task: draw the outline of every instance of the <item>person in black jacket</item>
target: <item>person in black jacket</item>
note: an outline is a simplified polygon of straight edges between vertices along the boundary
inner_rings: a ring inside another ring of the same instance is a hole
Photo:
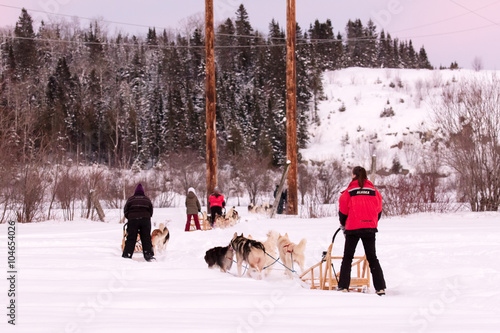
[[[278,204],[277,210],[277,214],[283,214],[283,212],[286,212],[287,196],[287,189],[283,189]],[[274,197],[276,198],[279,187],[279,185],[276,185],[276,187],[274,191]]]
[[[124,216],[128,219],[127,236],[122,257],[127,258],[132,258],[137,238],[137,234],[139,234],[141,241],[145,260],[149,262],[155,260],[151,238],[151,218],[153,214],[153,206],[151,200],[145,195],[143,186],[138,184],[133,195],[127,201],[124,208]]]

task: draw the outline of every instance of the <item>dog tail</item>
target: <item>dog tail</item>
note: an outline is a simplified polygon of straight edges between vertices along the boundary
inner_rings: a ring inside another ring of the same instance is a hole
[[[301,253],[303,253],[304,250],[306,245],[307,241],[304,237],[294,249],[294,252]]]
[[[168,228],[167,230],[166,228],[167,232],[163,242],[165,244],[169,241],[170,235],[169,230],[168,232]]]

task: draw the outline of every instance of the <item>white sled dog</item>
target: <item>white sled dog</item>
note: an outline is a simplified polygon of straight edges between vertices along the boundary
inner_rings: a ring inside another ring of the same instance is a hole
[[[168,228],[162,223],[160,223],[159,228],[154,230],[153,231],[151,237],[153,248],[155,254],[156,256],[157,252],[161,253],[166,249],[170,236]]]
[[[285,266],[290,269],[286,269],[286,272],[291,278],[292,276],[291,268],[292,269],[293,262],[297,263],[300,267],[303,272],[304,270],[305,259],[304,252],[307,241],[305,238],[300,241],[299,244],[292,243],[289,239],[288,235],[286,232],[284,236],[279,234],[277,243],[278,251],[279,249],[280,258]]]
[[[267,267],[264,271],[266,276],[269,274],[272,269],[274,265],[273,265],[278,258],[277,255],[277,240],[279,235],[276,231],[272,230],[270,230],[267,234],[267,238],[265,242],[263,243],[265,248],[265,250],[268,255],[266,255],[265,267]]]

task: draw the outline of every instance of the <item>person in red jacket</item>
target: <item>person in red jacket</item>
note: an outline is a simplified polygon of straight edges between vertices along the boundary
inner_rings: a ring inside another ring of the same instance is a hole
[[[214,193],[212,193],[209,197],[209,204],[211,215],[211,225],[212,227],[216,219],[216,215],[222,216],[222,210],[225,206],[225,202],[224,197],[220,192],[218,187],[216,186],[214,189]]]
[[[347,189],[343,191],[339,200],[339,217],[340,223],[345,235],[345,243],[344,252],[338,284],[338,290],[345,291],[349,290],[351,274],[351,266],[358,241],[361,239],[369,265],[373,280],[374,287],[378,295],[385,295],[386,286],[383,272],[376,254],[375,241],[375,235],[382,210],[382,199],[381,195],[367,178],[366,170],[359,166],[355,166],[352,171],[352,180]]]

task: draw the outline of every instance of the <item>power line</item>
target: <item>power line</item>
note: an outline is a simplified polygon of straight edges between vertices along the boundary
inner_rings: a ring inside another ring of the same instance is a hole
[[[480,14],[476,11],[462,5],[453,0],[451,0],[449,1],[460,7],[464,9],[470,13],[471,13],[485,20],[498,26],[500,26],[500,24]]]
[[[74,18],[82,19],[90,21],[94,21],[98,19],[94,18],[91,18],[74,15],[56,13],[39,10],[22,7],[13,6],[0,4],[0,7],[3,7],[17,9],[26,9],[27,11],[43,13],[46,14]],[[151,28],[152,26],[124,22],[116,21],[112,21],[101,19],[98,20],[101,22],[120,25],[133,26],[147,28]],[[225,34],[221,33],[215,35],[219,36],[223,36],[243,38],[258,38],[263,36],[251,35],[237,35]],[[286,37],[266,37],[269,39],[286,40]],[[168,28],[160,26],[153,26],[153,28],[157,28],[167,30]]]
[[[163,49],[173,49],[177,48],[184,49],[200,49],[205,48],[205,45],[166,45],[148,44],[143,42],[142,44],[135,43],[111,42],[94,42],[78,40],[71,40],[47,38],[12,36],[5,36],[0,36],[3,40],[30,40],[44,42],[50,42],[71,44],[90,45],[96,45],[107,46],[112,45],[134,47],[143,47]],[[215,49],[244,48],[275,47],[285,47],[287,43],[276,44],[272,43],[266,44],[236,45],[215,45]],[[305,42],[295,44],[298,46],[307,46],[315,44],[343,43],[345,40],[333,39],[316,39],[308,40],[304,39]],[[370,42],[379,41],[390,41],[386,38],[384,39],[372,37],[361,37],[359,38],[351,38],[346,40],[346,42],[357,41],[365,42],[372,41]],[[390,39],[391,42],[394,39]]]
[[[13,6],[8,5],[0,4],[0,7],[3,7],[17,9],[21,9],[19,10],[25,9],[28,11],[42,13],[50,15],[60,16],[74,18],[74,17],[90,21],[94,21],[98,20],[95,18],[91,18],[74,15],[49,12],[41,10],[31,9],[30,8]],[[99,21],[112,24],[141,27],[146,28],[151,28],[151,26],[149,26],[138,24],[123,22],[116,21],[102,20],[99,19]],[[169,29],[164,27],[159,27],[157,28],[164,29]]]
[[[441,33],[403,37],[399,39],[407,39],[442,36],[478,30],[491,27],[492,25]],[[30,11],[53,15],[68,17],[74,17],[91,21],[96,19],[66,14],[62,14],[8,5],[0,4],[0,7],[19,9],[25,9]],[[226,46],[216,45],[215,48],[228,48],[275,47],[286,46],[286,42],[282,44],[266,44],[244,45]],[[313,39],[297,38],[298,41],[305,41],[310,43],[314,42],[318,44],[333,43],[343,43],[344,39],[339,40],[335,38],[329,39]],[[404,31],[411,30],[448,21],[469,13],[465,13],[450,18],[435,22],[393,32],[393,34]],[[104,20],[98,20],[107,23],[140,27],[151,28],[151,26],[124,22]],[[198,46],[166,45],[162,46],[148,45],[148,47],[155,47],[168,49],[171,48],[203,48],[206,46]],[[472,10],[457,3],[453,0],[448,0],[455,4],[480,17],[498,26],[499,24],[483,16]],[[258,38],[263,36],[253,35],[238,35],[224,34],[220,33],[215,36],[220,36],[238,38]],[[355,38],[348,38],[344,41],[371,41],[376,40],[381,41],[385,39],[369,37],[359,37]],[[51,41],[63,43],[74,43],[77,41],[70,41],[54,39],[46,39],[34,38],[34,40],[46,41],[49,42]],[[286,37],[267,37],[268,40],[286,40]],[[500,0],[476,9],[480,10],[500,2]],[[80,42],[89,45],[95,44],[108,45],[107,43],[85,42]],[[121,43],[118,45],[131,46],[135,46],[136,44]],[[22,39],[20,38],[29,39],[22,37],[9,37],[7,38]],[[308,45],[307,43],[298,43],[297,46]],[[156,27],[162,29],[168,29],[164,27]]]
[[[139,47],[144,47],[162,49],[204,49],[206,45],[161,45],[149,44],[125,43],[95,42],[81,41],[58,39],[30,37],[10,36],[0,36],[1,39],[8,40],[30,40],[44,42],[50,42],[71,44],[90,45],[98,45],[105,46],[114,45],[118,46]],[[238,48],[266,47],[284,47],[287,45],[284,43],[282,44],[267,44],[245,45],[231,45],[227,46],[219,45],[214,46],[215,49]],[[306,44],[299,44],[302,45],[308,45]]]
[[[161,49],[201,49],[206,47],[203,45],[198,46],[194,45],[161,45],[147,44],[125,43],[94,42],[78,41],[59,39],[23,37],[15,36],[0,36],[4,40],[10,39],[42,41],[43,42],[50,42],[87,45],[100,45],[105,46],[112,45],[133,47],[142,46]],[[307,42],[304,43],[297,43],[296,46],[305,46],[313,44],[324,44],[350,42],[387,41],[394,41],[396,38],[384,38],[384,39],[373,37],[360,37],[358,38],[349,38],[345,40],[333,39],[301,39]],[[455,34],[479,30],[491,27],[498,24],[493,24],[479,27],[441,33],[418,35],[397,38],[398,39],[413,39],[427,37],[435,37]],[[277,44],[269,43],[267,44],[239,45],[214,45],[215,49],[244,48],[277,47],[285,47],[286,43]]]
[[[413,30],[438,24],[450,21],[460,17],[468,15],[470,13],[464,13],[444,19],[421,25],[409,28],[407,28],[391,32],[394,34],[410,30]],[[489,7],[496,4],[500,3],[500,0],[496,1],[476,9],[476,11]]]

